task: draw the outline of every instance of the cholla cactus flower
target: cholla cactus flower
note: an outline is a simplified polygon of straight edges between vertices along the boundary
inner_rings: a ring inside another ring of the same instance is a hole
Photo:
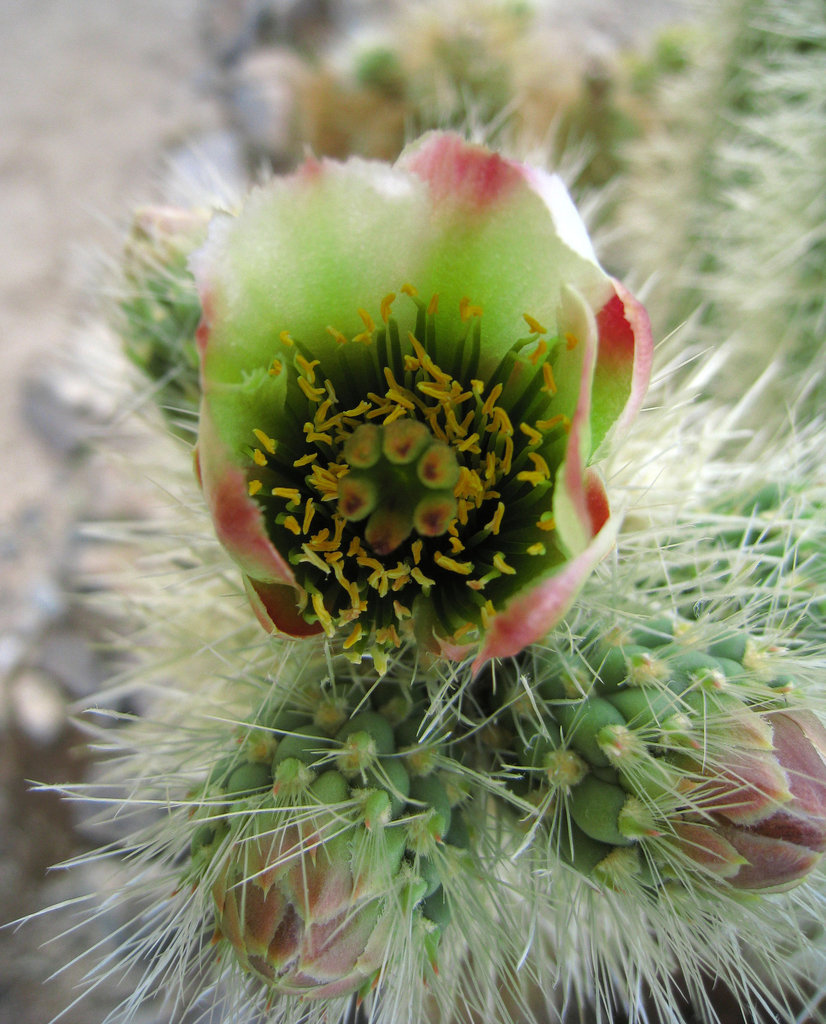
[[[599,267],[581,220],[559,178],[511,161],[451,134],[433,133],[406,149],[394,166],[351,159],[344,163],[310,160],[295,174],[255,190],[236,216],[216,216],[206,245],[192,260],[204,312],[198,335],[203,393],[198,448],[200,478],[220,540],[241,568],[255,610],[265,627],[289,636],[338,635],[354,659],[370,652],[380,668],[408,633],[449,659],[476,654],[475,668],[492,657],[512,655],[547,632],[567,610],[584,579],[613,544],[617,525],[593,462],[606,438],[624,431],[639,407],[649,378],[652,344],[647,316],[637,301]]]

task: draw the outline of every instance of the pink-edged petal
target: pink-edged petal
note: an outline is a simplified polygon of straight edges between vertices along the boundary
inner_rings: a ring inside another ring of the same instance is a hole
[[[472,666],[475,675],[489,659],[516,655],[527,645],[542,638],[558,623],[571,606],[582,585],[595,567],[612,548],[616,540],[617,524],[612,518],[604,518],[607,508],[607,499],[596,475],[589,472],[584,490],[586,513],[590,522],[602,522],[602,526],[583,552],[566,563],[561,571],[514,598],[493,619],[485,635],[482,646]]]
[[[318,635],[324,630],[319,622],[308,623],[298,610],[303,596],[299,588],[287,584],[267,583],[244,577],[245,588],[252,608],[261,625],[269,632],[274,632],[297,639]]]
[[[208,408],[205,403],[202,407],[198,448],[198,474],[220,543],[246,574],[264,582],[276,582],[295,586],[295,577],[289,565],[269,539],[259,506],[249,495],[247,474],[231,461],[227,449],[214,430]]]
[[[639,411],[650,381],[653,358],[653,338],[649,318],[644,308],[620,282],[613,280],[615,295],[597,312],[598,354],[593,383],[592,445],[597,449],[607,435],[614,441],[625,434]]]
[[[771,721],[775,756],[786,771],[793,800],[792,808],[796,813],[808,816],[819,823],[821,829],[826,828],[826,729],[813,713],[802,710],[785,712],[774,712],[766,716]]]
[[[821,854],[785,841],[766,837],[750,831],[719,824],[721,835],[748,861],[729,882],[738,889],[781,891],[792,886],[806,876],[820,860]]]

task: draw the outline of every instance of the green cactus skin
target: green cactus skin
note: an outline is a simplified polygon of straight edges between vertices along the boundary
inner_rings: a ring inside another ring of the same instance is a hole
[[[535,697],[530,702],[518,688],[511,692],[508,708],[514,732],[503,757],[512,794],[536,808],[561,859],[579,873],[603,885],[625,887],[631,879],[655,890],[667,881],[755,890],[793,884],[808,872],[826,847],[826,818],[818,798],[798,800],[798,793],[821,782],[806,778],[801,790],[793,774],[797,754],[789,755],[783,735],[794,731],[783,715],[797,722],[801,712],[787,709],[788,678],[772,676],[771,660],[746,633],[733,630],[710,636],[686,621],[653,618],[628,633],[592,630],[579,648],[569,654],[525,655],[520,665]],[[777,862],[789,857],[788,873],[774,869],[749,831],[757,831],[760,841],[779,835]],[[801,745],[811,743],[814,765],[821,740],[807,724],[801,727]],[[760,864],[750,864],[743,850],[754,850]]]
[[[187,880],[211,879],[217,934],[228,943],[242,969],[279,992],[315,1000],[369,989],[386,967],[388,951],[399,935],[413,936],[425,961],[435,965],[440,939],[451,918],[451,905],[441,885],[446,855],[457,854],[470,843],[461,811],[451,804],[462,792],[442,779],[436,766],[446,742],[434,745],[427,772],[409,773],[424,702],[416,684],[400,685],[397,700],[388,682],[374,695],[375,708],[356,690],[350,700],[306,692],[302,706],[266,707],[254,723],[257,740],[246,739],[237,755],[224,758],[202,794],[211,820],[194,826]],[[351,714],[337,730],[338,713],[318,714],[321,705]]]

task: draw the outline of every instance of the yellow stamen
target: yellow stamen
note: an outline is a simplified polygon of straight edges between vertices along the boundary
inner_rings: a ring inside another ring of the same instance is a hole
[[[481,317],[483,312],[481,307],[476,305],[471,305],[469,298],[465,296],[460,301],[459,307],[460,311],[460,316],[463,321],[467,321],[475,316]]]
[[[411,609],[404,605],[398,600],[394,600],[393,605],[395,613],[399,619],[403,619],[412,617],[412,613]]]
[[[544,544],[540,542],[537,542],[529,546],[526,550],[528,554],[533,556],[546,554],[546,549]]]
[[[544,380],[544,384],[541,390],[552,396],[556,395],[557,391],[557,388],[553,373],[552,366],[546,362],[542,366],[542,371]]]
[[[257,428],[252,431],[259,441],[270,454],[274,454],[276,449],[276,442],[264,432]]]
[[[481,619],[483,628],[486,630],[490,627],[491,623],[496,614],[495,608],[490,598],[481,609]]]
[[[301,527],[297,520],[294,516],[290,515],[285,518],[282,525],[297,536],[301,535]]]
[[[505,475],[509,474],[511,470],[514,447],[512,437],[505,435],[505,450],[501,460],[502,470]]]
[[[411,551],[414,561],[414,565],[419,565],[421,557],[423,545],[423,540],[418,539],[411,544]]]
[[[458,536],[454,535],[450,535],[449,540],[453,554],[460,554],[465,548]]]
[[[435,584],[435,580],[428,577],[418,567],[414,567],[411,571],[411,578],[422,587],[425,593]]]
[[[315,514],[315,505],[312,498],[308,498],[305,506],[304,507],[304,521],[301,525],[302,531],[308,534],[312,520],[312,518]]]
[[[263,486],[262,481],[258,480],[250,480],[248,487],[248,492],[251,497],[255,495],[260,492]]]
[[[438,300],[439,298],[438,293],[434,293],[431,298],[427,308],[427,314],[430,316],[434,316],[438,311]]]
[[[569,351],[576,347],[578,343],[578,339],[573,333],[567,333],[564,335],[565,339],[567,348]]]
[[[498,534],[500,529],[505,510],[505,506],[503,502],[499,501],[493,516],[485,528],[490,530],[494,535]]]
[[[330,566],[325,562],[321,558],[307,543],[301,545],[304,554],[298,559],[303,562],[308,562],[313,565],[322,570],[325,574],[329,574],[330,570]]]
[[[295,357],[296,362],[308,380],[311,384],[315,382],[315,368],[320,364],[320,360],[316,359],[311,361],[306,359],[300,352]]]
[[[542,456],[534,452],[529,452],[528,457],[534,464],[536,471],[542,474],[545,479],[550,479],[551,473],[546,461]]]
[[[540,430],[544,431],[553,429],[561,425],[567,433],[570,429],[570,419],[564,414],[559,414],[547,420],[537,420],[535,426]]]
[[[271,366],[268,371],[270,376],[276,377],[280,375],[283,369],[283,363],[278,359],[276,358],[272,360]]]
[[[400,291],[405,294],[411,297],[416,297],[418,293],[417,289],[409,283],[406,283],[401,286]]]
[[[304,377],[297,377],[297,383],[307,398],[311,401],[317,401],[325,395],[325,392],[323,388],[312,386]]]
[[[440,552],[434,553],[434,562],[442,568],[456,573],[462,575],[469,575],[473,568],[472,562],[459,562]]]
[[[294,467],[299,468],[314,462],[318,456],[318,452],[313,452],[296,459],[293,463]]]
[[[392,305],[396,297],[395,293],[390,293],[382,299],[380,306],[380,314],[383,321],[386,325],[388,323]]]
[[[475,629],[474,623],[467,622],[454,632],[453,637],[454,641],[458,641],[464,636]]]
[[[282,330],[279,336],[280,340],[285,347],[293,347],[295,343],[291,336],[287,330]]]
[[[488,429],[510,437],[513,433],[513,427],[508,415],[502,407],[496,406],[493,410],[492,424]]]
[[[311,600],[315,612],[327,636],[332,636],[334,633],[334,626],[332,617],[324,605],[321,594],[317,593],[312,593]]]
[[[543,334],[547,333],[547,329],[543,326],[533,317],[527,313],[523,313],[523,318],[527,324],[531,332],[535,334]]]
[[[472,393],[480,397],[485,388],[485,382],[479,379],[473,378],[470,382]]]
[[[352,631],[348,637],[343,643],[343,648],[346,650],[352,648],[361,638],[363,634],[362,624],[356,623]]]
[[[494,388],[490,392],[485,402],[482,407],[482,415],[491,416],[496,402],[502,393],[503,389],[503,385],[501,382],[496,384]]]
[[[348,339],[340,330],[332,326],[328,325],[325,332],[329,333],[338,344],[343,345],[347,343]]]
[[[550,532],[556,529],[554,516],[545,511],[535,525],[543,531]]]
[[[267,458],[261,450],[256,448],[252,454],[252,458],[256,465],[263,467],[267,466]]]
[[[530,357],[531,364],[536,366],[540,358],[541,358],[548,352],[548,346],[544,339],[540,339],[537,344],[536,347]]]
[[[516,574],[516,570],[506,562],[503,553],[497,552],[493,558],[493,566],[500,572],[507,575],[512,575]]]
[[[372,343],[372,334],[368,331],[363,331],[353,336],[352,341],[356,343],[361,343],[366,345]]]
[[[537,445],[542,442],[542,435],[536,429],[525,423],[520,423],[519,428],[529,439],[529,443]]]
[[[365,400],[361,400],[357,406],[351,409],[345,410],[342,415],[346,418],[356,418],[360,417],[366,413],[371,409],[371,404]]]
[[[281,487],[274,487],[271,492],[273,496],[283,498],[291,503],[300,501],[300,493],[297,488]]]
[[[474,432],[473,434],[463,440],[456,442],[456,448],[462,452],[470,452],[473,454],[481,454],[481,449],[479,445],[479,434]]]
[[[375,329],[375,324],[369,313],[364,308],[360,308],[356,311],[364,323],[367,330],[372,333]]]

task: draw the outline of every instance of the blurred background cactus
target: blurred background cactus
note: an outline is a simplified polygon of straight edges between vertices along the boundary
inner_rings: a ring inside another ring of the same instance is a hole
[[[176,128],[156,205],[141,208],[102,290],[115,344],[93,319],[76,342],[81,367],[31,378],[27,427],[77,460],[107,421],[121,434],[130,409],[143,424],[119,469],[87,455],[92,518],[109,519],[76,542],[65,578],[94,592],[96,611],[51,606],[47,587],[38,624],[4,630],[4,778],[79,779],[61,816],[33,828],[47,795],[8,786],[0,805],[9,917],[24,913],[24,866],[43,845],[78,862],[36,899],[69,905],[15,935],[0,971],[0,1019],[38,1024],[67,1005],[77,1021],[313,1021],[325,1019],[530,1021],[823,1020],[825,940],[821,923],[822,788],[799,783],[819,770],[822,736],[807,715],[822,710],[826,625],[826,497],[822,464],[824,371],[824,17],[817,1],[725,0],[710,16],[667,3],[566,12],[562,5],[258,3],[201,3],[180,31],[211,112]],[[199,394],[194,332],[200,314],[187,264],[211,209],[228,207],[262,169],[291,170],[309,148],[322,155],[391,158],[420,130],[450,125],[560,168],[598,231],[605,265],[644,292],[661,345],[646,414],[610,467],[611,485],[626,505],[626,531],[562,628],[539,647],[477,680],[400,657],[381,693],[350,663],[267,648],[202,514],[189,463]],[[64,726],[69,700],[115,709],[84,735]],[[105,483],[150,478],[152,500],[105,500]],[[333,829],[342,852],[335,887],[311,837]],[[299,865],[335,896],[321,912],[289,878]],[[71,672],[64,641],[91,636],[106,653]],[[74,927],[91,953],[80,960],[70,932],[45,963],[29,946]],[[34,994],[61,955],[66,965],[45,1009]],[[324,992],[332,960],[340,994],[331,1006],[295,995]],[[24,534],[11,520],[3,540],[10,552]],[[119,219],[134,194],[117,182]],[[765,895],[808,873],[803,889]],[[65,993],[88,970],[82,999]],[[179,142],[199,122],[193,149]],[[346,992],[361,989],[361,1011]]]

